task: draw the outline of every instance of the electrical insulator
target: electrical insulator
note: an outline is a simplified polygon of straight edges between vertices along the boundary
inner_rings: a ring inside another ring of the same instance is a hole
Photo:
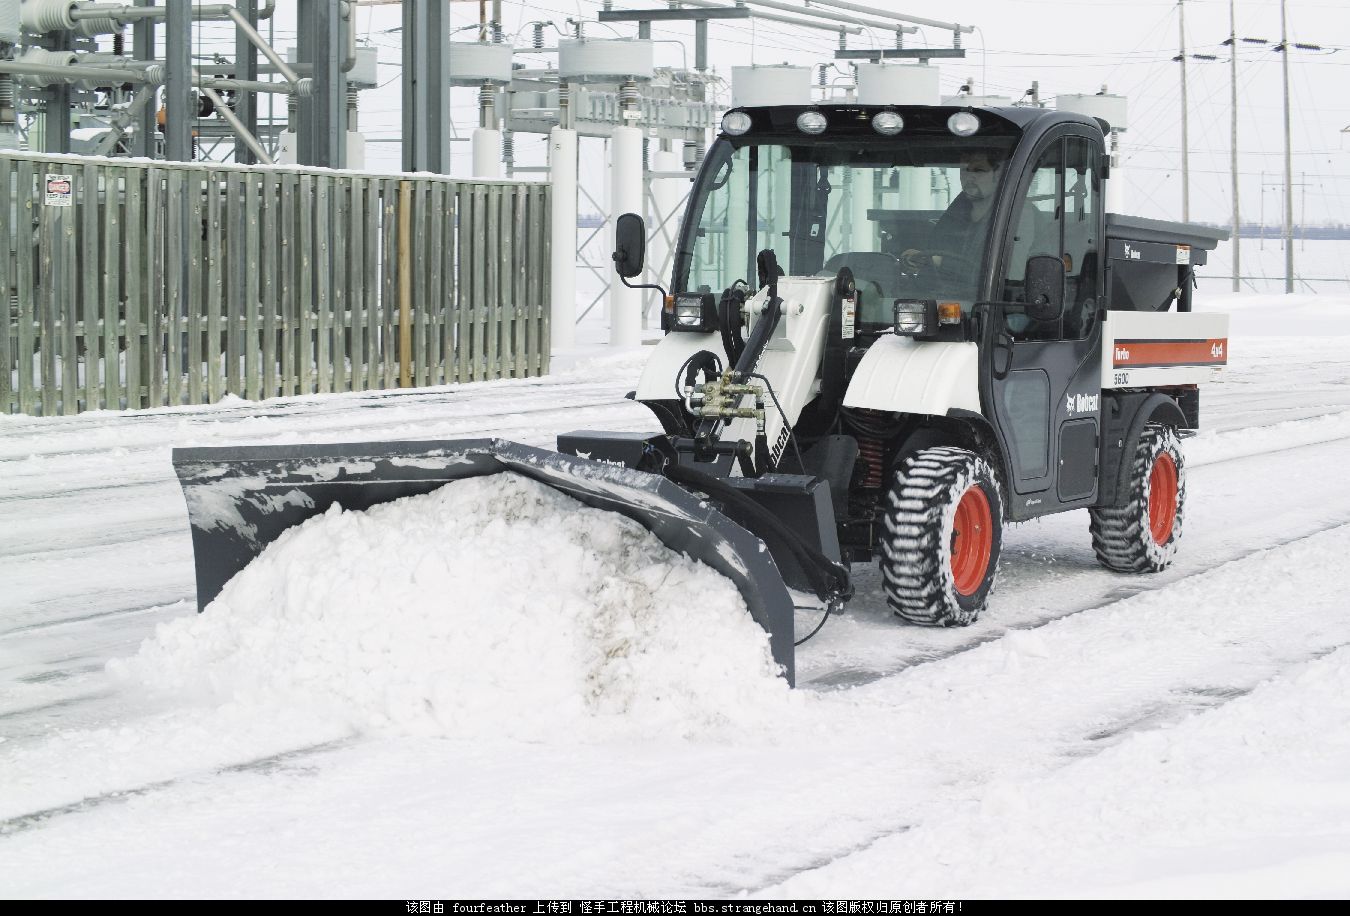
[[[620,86],[619,97],[620,104],[622,108],[631,109],[637,108],[640,101],[640,94],[636,84],[633,80],[628,80]]]

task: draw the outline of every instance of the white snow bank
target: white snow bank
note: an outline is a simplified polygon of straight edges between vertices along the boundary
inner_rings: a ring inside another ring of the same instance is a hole
[[[1228,313],[1231,335],[1243,337],[1318,337],[1350,335],[1350,294],[1296,294],[1282,295],[1239,293],[1207,293],[1196,298],[1195,307],[1197,311]]]
[[[591,509],[556,491],[512,473],[454,482],[430,494],[351,513],[336,507],[285,533],[230,582],[202,616],[166,623],[135,657],[109,665],[113,673],[161,689],[271,709],[307,704],[319,713],[343,716],[358,730],[419,734],[510,737],[528,740],[622,727],[666,734],[687,734],[725,721],[726,714],[757,716],[764,703],[785,702],[787,687],[776,674],[765,633],[754,623],[733,583],[712,570],[671,551],[641,526],[615,514]]]

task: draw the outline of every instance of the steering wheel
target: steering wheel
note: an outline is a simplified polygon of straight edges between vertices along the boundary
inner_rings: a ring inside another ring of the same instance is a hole
[[[950,279],[958,279],[971,278],[978,272],[980,265],[976,259],[965,253],[948,250],[936,249],[927,252],[930,258],[941,258],[941,264],[932,267],[939,276]]]
[[[918,263],[914,264],[902,257],[898,259],[902,272],[912,275],[936,269],[944,272],[964,272],[978,267],[967,254],[948,249],[915,249]],[[933,258],[942,258],[942,268],[935,265]]]

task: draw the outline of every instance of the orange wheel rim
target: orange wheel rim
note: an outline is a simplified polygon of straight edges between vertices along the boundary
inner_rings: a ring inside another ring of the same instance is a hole
[[[1150,477],[1149,517],[1151,534],[1155,542],[1160,545],[1165,544],[1171,537],[1177,513],[1178,503],[1178,473],[1176,463],[1171,455],[1165,452],[1160,454],[1154,464]]]
[[[993,523],[989,501],[983,489],[976,484],[966,491],[958,504],[955,515],[951,551],[951,561],[955,590],[962,595],[973,595],[980,587],[988,570],[993,540]]]

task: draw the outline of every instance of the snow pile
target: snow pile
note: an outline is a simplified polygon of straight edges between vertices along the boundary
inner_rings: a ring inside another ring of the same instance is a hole
[[[786,701],[787,689],[772,660],[766,634],[752,620],[737,589],[720,574],[670,550],[641,526],[615,514],[591,509],[556,491],[512,473],[453,482],[432,493],[350,513],[337,507],[285,533],[232,580],[203,615],[163,625],[135,657],[111,666],[115,674],[162,689],[277,708],[301,705],[346,716],[355,729],[403,733],[537,738],[622,727],[678,735],[721,724],[727,709],[750,715]]]

